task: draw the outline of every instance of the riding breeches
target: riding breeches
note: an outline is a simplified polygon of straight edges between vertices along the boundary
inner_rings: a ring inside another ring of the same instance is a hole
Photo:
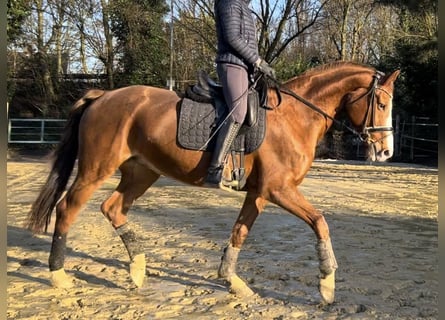
[[[247,112],[248,84],[248,73],[246,69],[238,65],[223,63],[219,63],[217,66],[217,70],[220,81],[223,88],[224,97],[229,111],[233,120],[238,123],[243,123]]]

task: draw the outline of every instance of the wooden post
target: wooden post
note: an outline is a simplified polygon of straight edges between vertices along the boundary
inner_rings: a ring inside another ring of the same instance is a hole
[[[414,141],[415,127],[415,123],[416,119],[415,116],[412,116],[411,125],[411,133],[410,156],[410,160],[413,161],[414,159]]]
[[[359,159],[360,153],[360,143],[357,143],[356,154],[356,159]]]
[[[394,155],[395,157],[399,157],[401,148],[400,147],[400,115],[397,114],[396,117],[395,129],[394,134]]]
[[[41,120],[40,135],[40,143],[43,143],[44,142],[44,138],[45,124],[43,119]]]

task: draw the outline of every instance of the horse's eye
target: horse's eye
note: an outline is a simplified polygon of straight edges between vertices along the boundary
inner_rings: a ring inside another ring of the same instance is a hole
[[[379,103],[378,105],[378,109],[381,110],[385,110],[386,107],[385,104]]]

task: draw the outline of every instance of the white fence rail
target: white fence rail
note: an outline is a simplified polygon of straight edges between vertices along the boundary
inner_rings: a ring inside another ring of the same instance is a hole
[[[28,119],[10,118],[8,125],[8,143],[31,144],[54,144],[60,142],[61,135],[65,126],[66,120],[62,119]]]

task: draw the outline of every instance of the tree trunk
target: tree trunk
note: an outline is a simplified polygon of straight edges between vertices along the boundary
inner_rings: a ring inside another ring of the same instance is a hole
[[[104,30],[105,42],[105,46],[106,56],[102,58],[103,63],[104,62],[106,70],[108,86],[109,90],[114,88],[114,77],[113,75],[114,71],[113,69],[114,55],[112,38],[112,34],[110,28],[109,19],[108,14],[109,16],[108,3],[104,0],[100,0],[103,14],[102,18]]]
[[[36,0],[37,12],[37,40],[38,56],[37,54],[39,64],[38,75],[41,79],[44,93],[45,101],[46,105],[42,107],[44,114],[47,110],[49,105],[51,105],[55,99],[55,93],[51,77],[50,69],[48,63],[46,48],[44,44],[44,33],[43,0]]]
[[[348,1],[344,1],[344,3],[342,21],[340,33],[340,39],[341,37],[340,44],[340,60],[344,61],[347,60],[347,43],[348,33],[347,29],[348,25],[349,14],[351,3]]]
[[[80,39],[80,46],[79,51],[81,64],[83,73],[86,74],[88,73],[88,68],[86,60],[86,46],[85,41],[86,43],[85,32],[85,25],[83,20],[82,19],[79,23]]]

